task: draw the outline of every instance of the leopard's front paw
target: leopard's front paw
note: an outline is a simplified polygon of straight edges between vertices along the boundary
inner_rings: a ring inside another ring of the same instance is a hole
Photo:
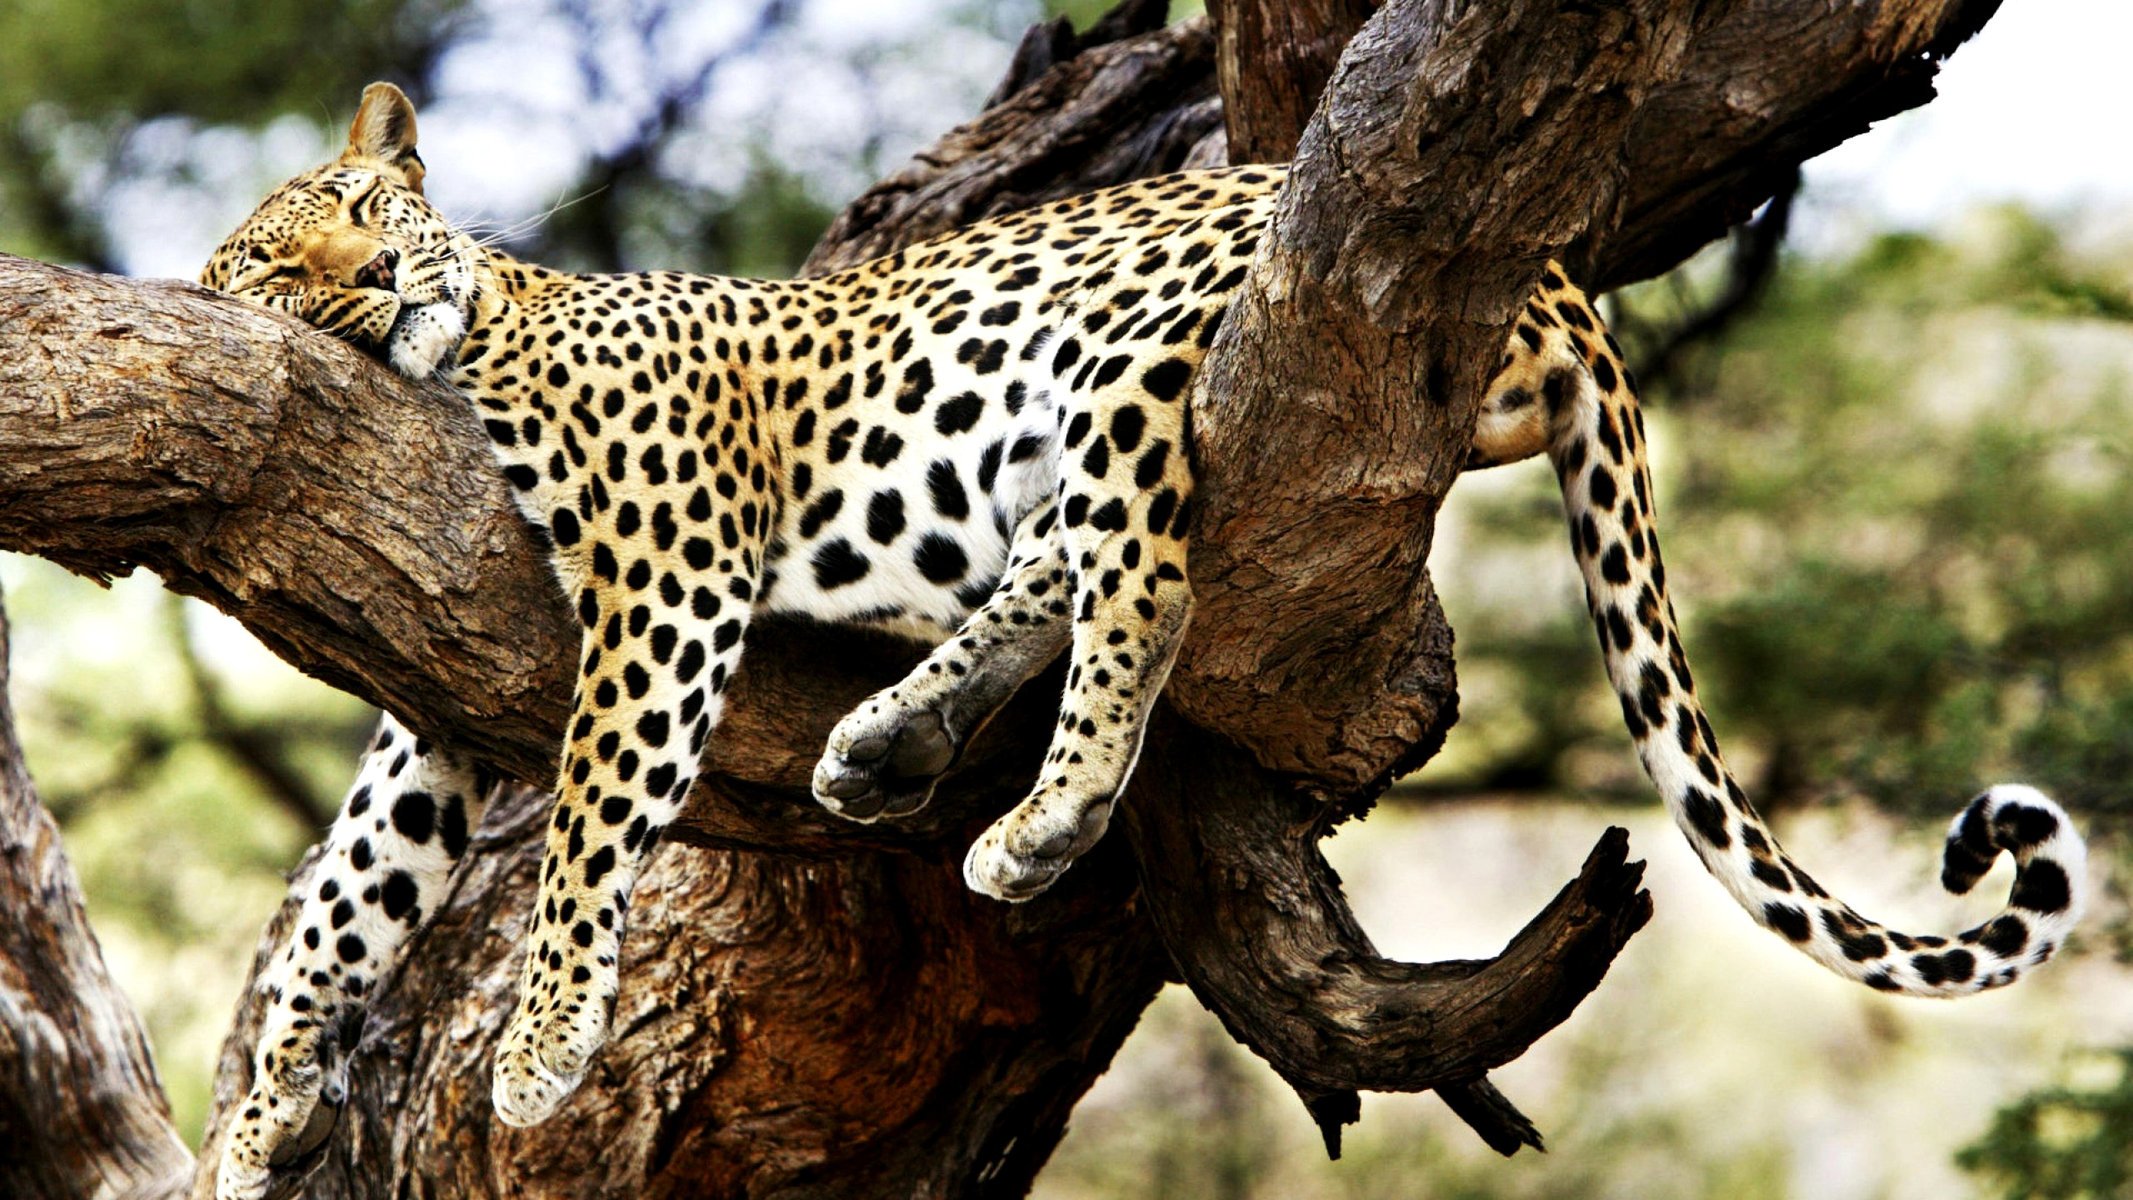
[[[548,1119],[579,1086],[592,1059],[607,1038],[615,971],[594,962],[579,964],[591,976],[582,987],[587,998],[556,1008],[533,997],[536,989],[522,984],[522,998],[498,1049],[493,1070],[492,1097],[496,1112],[507,1125],[524,1128]]]
[[[308,1168],[336,1124],[345,1096],[339,1065],[338,1040],[316,1022],[306,1022],[302,1028],[271,1024],[262,1038],[253,1085],[226,1135],[217,1175],[216,1200],[256,1200],[265,1195],[277,1174],[296,1174]]]
[[[960,750],[959,739],[941,713],[931,708],[913,707],[886,695],[874,697],[838,723],[813,774],[812,789],[816,800],[831,811],[860,822],[907,815],[925,806],[938,777],[952,765]]]
[[[1079,856],[1098,842],[1106,829],[1113,805],[1107,801],[1076,803],[1059,794],[1041,790],[985,830],[966,855],[964,877],[969,888],[996,899],[1013,902],[1027,900],[1045,891]]]

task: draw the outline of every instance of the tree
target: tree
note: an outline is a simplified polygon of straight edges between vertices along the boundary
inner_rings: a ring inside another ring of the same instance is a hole
[[[906,826],[850,828],[805,801],[805,780],[826,730],[853,702],[909,664],[910,649],[844,632],[758,637],[689,816],[639,889],[612,1042],[564,1116],[533,1131],[506,1131],[488,1111],[487,1063],[508,1006],[539,851],[544,796],[522,788],[497,798],[455,894],[374,1004],[353,1059],[352,1091],[309,1194],[1020,1195],[1159,982],[1176,976],[1291,1083],[1334,1147],[1361,1090],[1433,1090],[1505,1153],[1538,1137],[1485,1077],[1567,1015],[1650,911],[1619,833],[1605,835],[1578,877],[1494,961],[1403,965],[1375,954],[1314,846],[1436,747],[1457,713],[1451,642],[1425,570],[1434,513],[1456,474],[1506,322],[1550,257],[1599,289],[1663,271],[1783,188],[1800,161],[1929,96],[1936,63],[1991,15],[1992,2],[1882,0],[1831,12],[1806,0],[1394,2],[1379,10],[1232,0],[1206,19],[1162,27],[1163,4],[1133,0],[1086,34],[1040,25],[987,111],[855,201],[820,243],[808,269],[827,270],[989,213],[1166,169],[1297,148],[1292,186],[1193,399],[1203,490],[1193,568],[1200,613],[1115,833],[1051,895],[1009,910],[966,894],[951,864],[982,823],[1019,794],[1048,718],[1039,684],[998,719],[930,810]],[[547,777],[568,691],[570,619],[462,407],[315,334],[219,297],[0,259],[0,542],[99,575],[142,566],[238,615],[280,653],[529,779]],[[183,1156],[139,1153],[153,1121],[90,1164],[159,1195],[187,1190]],[[255,1010],[245,1012],[226,1043],[219,1098],[241,1097]],[[80,1106],[32,1080],[8,1096],[35,1123]],[[1294,85],[1300,57],[1331,81],[1308,124]],[[37,992],[62,1010],[103,997],[92,988]],[[49,937],[73,946],[87,934],[60,914]],[[7,1179],[22,1194],[67,1194],[41,1178]],[[153,1090],[135,1063],[123,1094]]]

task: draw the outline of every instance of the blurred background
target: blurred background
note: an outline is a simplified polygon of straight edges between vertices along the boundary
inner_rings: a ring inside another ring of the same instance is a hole
[[[2094,839],[2098,912],[2060,963],[2019,988],[1950,1005],[1893,1001],[1829,978],[1742,918],[1671,831],[1640,774],[1598,666],[1547,467],[1531,462],[1462,481],[1440,525],[1436,577],[1459,637],[1464,719],[1441,757],[1328,847],[1382,949],[1408,958],[1490,955],[1570,876],[1604,823],[1623,823],[1648,861],[1658,915],[1573,1020],[1496,1078],[1548,1132],[1551,1154],[1495,1160],[1430,1097],[1369,1097],[1342,1162],[1327,1164],[1302,1109],[1183,992],[1166,993],[1087,1101],[1036,1192],[1046,1198],[2100,1197],[2133,1195],[2133,988],[2123,889],[2133,730],[2133,157],[2106,150],[2133,13],[2110,0],[2012,4],[1944,72],[1943,98],[1816,161],[1750,233],[1608,303],[1646,386],[1674,585],[1709,704],[1737,767],[1800,857],[1871,916],[1948,929],[1991,911],[2005,873],[1959,903],[1932,886],[1940,825],[1979,784],[2024,778],[2076,809]],[[566,267],[786,273],[845,199],[982,104],[1026,24],[1060,12],[1086,22],[1102,4],[963,0],[340,0],[332,9],[259,0],[12,0],[0,6],[0,250],[126,274],[188,276],[265,190],[337,148],[362,83],[390,77],[417,98],[432,197],[449,216],[513,233],[521,254]],[[104,590],[36,560],[0,555],[15,640],[16,702],[34,773],[63,824],[107,958],[146,1017],[182,1131],[198,1137],[213,1057],[284,872],[328,822],[374,714],[279,663],[230,620],[138,577]]]

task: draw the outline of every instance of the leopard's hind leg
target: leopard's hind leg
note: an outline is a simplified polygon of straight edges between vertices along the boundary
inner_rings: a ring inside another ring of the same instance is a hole
[[[1101,836],[1137,760],[1151,707],[1169,674],[1192,608],[1184,542],[1192,486],[1187,388],[1204,350],[1194,324],[1211,330],[1222,301],[1210,297],[1206,308],[1168,326],[1185,332],[1177,339],[1132,335],[1133,316],[1115,324],[1093,314],[1118,312],[1100,305],[1057,342],[1050,362],[1053,395],[1062,397],[1059,475],[1061,543],[1074,592],[1069,675],[1057,725],[1038,782],[1027,798],[982,835],[965,858],[965,881],[974,889],[1003,900],[1023,900],[1041,892]]]
[[[253,1056],[253,1083],[225,1138],[217,1185],[218,1200],[250,1200],[264,1192],[273,1168],[291,1164],[323,1141],[344,1095],[343,1073],[368,999],[414,933],[437,907],[453,866],[464,856],[483,812],[489,780],[471,761],[417,739],[388,714],[382,721],[343,807],[324,844],[317,869],[305,880],[302,907],[285,944],[276,948],[256,983],[268,1002]]]
[[[975,731],[1030,677],[1054,659],[1067,640],[1070,609],[1066,567],[1055,504],[1047,502],[1021,519],[1013,535],[1008,568],[988,600],[906,677],[863,702],[835,726],[813,778],[813,795],[828,809],[855,820],[866,821],[915,813],[930,797],[936,778],[951,766]]]

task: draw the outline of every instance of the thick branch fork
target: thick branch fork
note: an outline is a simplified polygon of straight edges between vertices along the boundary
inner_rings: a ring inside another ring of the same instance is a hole
[[[929,812],[904,826],[847,826],[805,801],[806,777],[834,720],[911,663],[913,648],[851,631],[758,629],[691,813],[639,893],[613,1042],[585,1087],[584,1119],[517,1133],[493,1123],[484,1086],[537,867],[543,796],[517,789],[495,802],[474,863],[369,1015],[346,1112],[309,1187],[316,1197],[452,1194],[1019,1195],[1162,978],[1174,975],[1290,1082],[1334,1141],[1359,1089],[1436,1089],[1499,1150],[1537,1137],[1484,1076],[1565,1018],[1650,913],[1637,866],[1611,831],[1557,899],[1489,963],[1400,964],[1378,957],[1315,849],[1325,830],[1434,751],[1457,713],[1451,642],[1425,569],[1436,509],[1457,473],[1506,321],[1548,257],[1599,287],[1663,271],[1754,208],[1798,161],[1930,96],[1934,64],[1993,7],[1970,0],[1633,0],[1629,2],[1393,0],[1356,35],[1307,129],[1298,96],[1272,96],[1249,48],[1292,19],[1260,0],[1227,0],[1227,37],[1204,20],[1147,30],[1160,4],[1136,3],[1091,45],[1056,32],[1028,42],[1000,102],[853,204],[811,260],[824,270],[1008,208],[1301,137],[1290,193],[1192,398],[1203,492],[1194,544],[1195,627],[1114,835],[1042,900],[1010,909],[965,894],[952,864],[976,829],[1015,800],[1035,770],[1057,680],[1041,679],[990,727]],[[289,660],[537,783],[548,778],[571,684],[573,623],[464,406],[295,324],[180,284],[129,282],[0,257],[0,542],[99,576],[140,566],[236,615]],[[233,1028],[218,1092],[227,1114],[257,1011]],[[1359,6],[1325,2],[1324,21],[1353,24]]]

